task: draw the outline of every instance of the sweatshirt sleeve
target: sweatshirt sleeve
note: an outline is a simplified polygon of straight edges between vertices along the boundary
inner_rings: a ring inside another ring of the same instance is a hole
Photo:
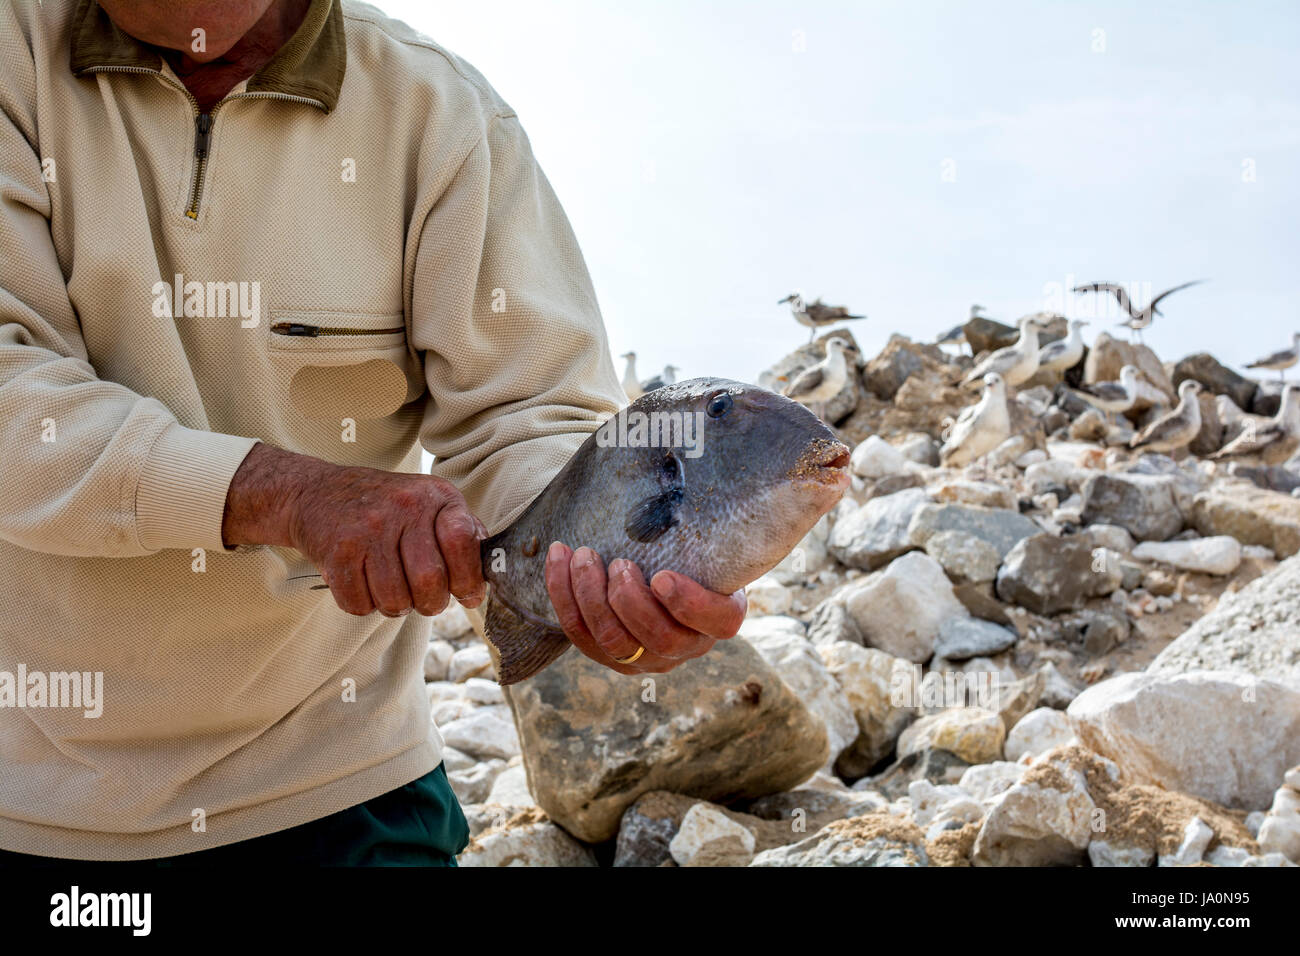
[[[51,203],[38,150],[35,123],[35,68],[20,31],[10,22],[0,30],[0,170],[0,538],[31,550],[71,556],[131,557],[166,548],[222,548],[221,527],[228,484],[255,440],[214,434],[182,426],[163,404],[99,377],[90,362],[50,232]]]
[[[455,483],[491,533],[505,527],[546,485],[588,436],[626,401],[612,364],[606,335],[588,272],[565,214],[535,160],[517,117],[508,113],[494,117],[428,215],[422,231],[415,266],[412,310],[414,345],[424,353],[429,400],[420,432],[423,446],[436,457],[432,473]]]

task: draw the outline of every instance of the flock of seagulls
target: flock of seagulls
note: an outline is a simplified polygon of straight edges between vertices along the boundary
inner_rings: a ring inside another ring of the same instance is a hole
[[[621,385],[630,402],[636,400],[646,393],[676,383],[676,374],[681,368],[670,364],[665,366],[663,372],[644,380],[639,380],[637,374],[635,365],[637,356],[635,352],[631,351],[620,356],[626,363]]]

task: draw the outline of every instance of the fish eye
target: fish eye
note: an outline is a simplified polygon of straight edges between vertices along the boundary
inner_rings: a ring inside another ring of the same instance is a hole
[[[722,392],[713,396],[708,402],[705,410],[710,418],[719,418],[726,414],[731,408],[733,404],[733,400],[730,394],[726,392]]]

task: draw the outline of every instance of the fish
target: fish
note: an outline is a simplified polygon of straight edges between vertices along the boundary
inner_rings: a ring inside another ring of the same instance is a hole
[[[554,540],[590,548],[607,561],[622,557],[638,566],[647,580],[665,568],[686,575],[712,591],[729,595],[775,567],[841,498],[849,485],[849,448],[808,408],[766,389],[723,378],[694,378],[650,392],[630,404],[589,436],[547,486],[507,528],[481,541],[484,576],[489,586],[483,612],[486,638],[499,653],[498,681],[502,685],[516,684],[542,671],[572,646],[559,623],[544,578],[547,551]]]

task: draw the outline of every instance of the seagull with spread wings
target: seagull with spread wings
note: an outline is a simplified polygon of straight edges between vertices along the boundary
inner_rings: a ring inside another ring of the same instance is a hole
[[[1116,324],[1129,328],[1131,333],[1136,333],[1139,342],[1141,342],[1141,331],[1151,325],[1156,315],[1163,315],[1158,308],[1159,302],[1173,293],[1207,280],[1193,280],[1166,290],[1151,300],[1146,307],[1140,310],[1136,309],[1124,286],[1116,283],[1102,282],[1083,285],[1074,288],[1073,292],[1108,292],[1113,293],[1121,308],[1128,313],[1129,318]]]

